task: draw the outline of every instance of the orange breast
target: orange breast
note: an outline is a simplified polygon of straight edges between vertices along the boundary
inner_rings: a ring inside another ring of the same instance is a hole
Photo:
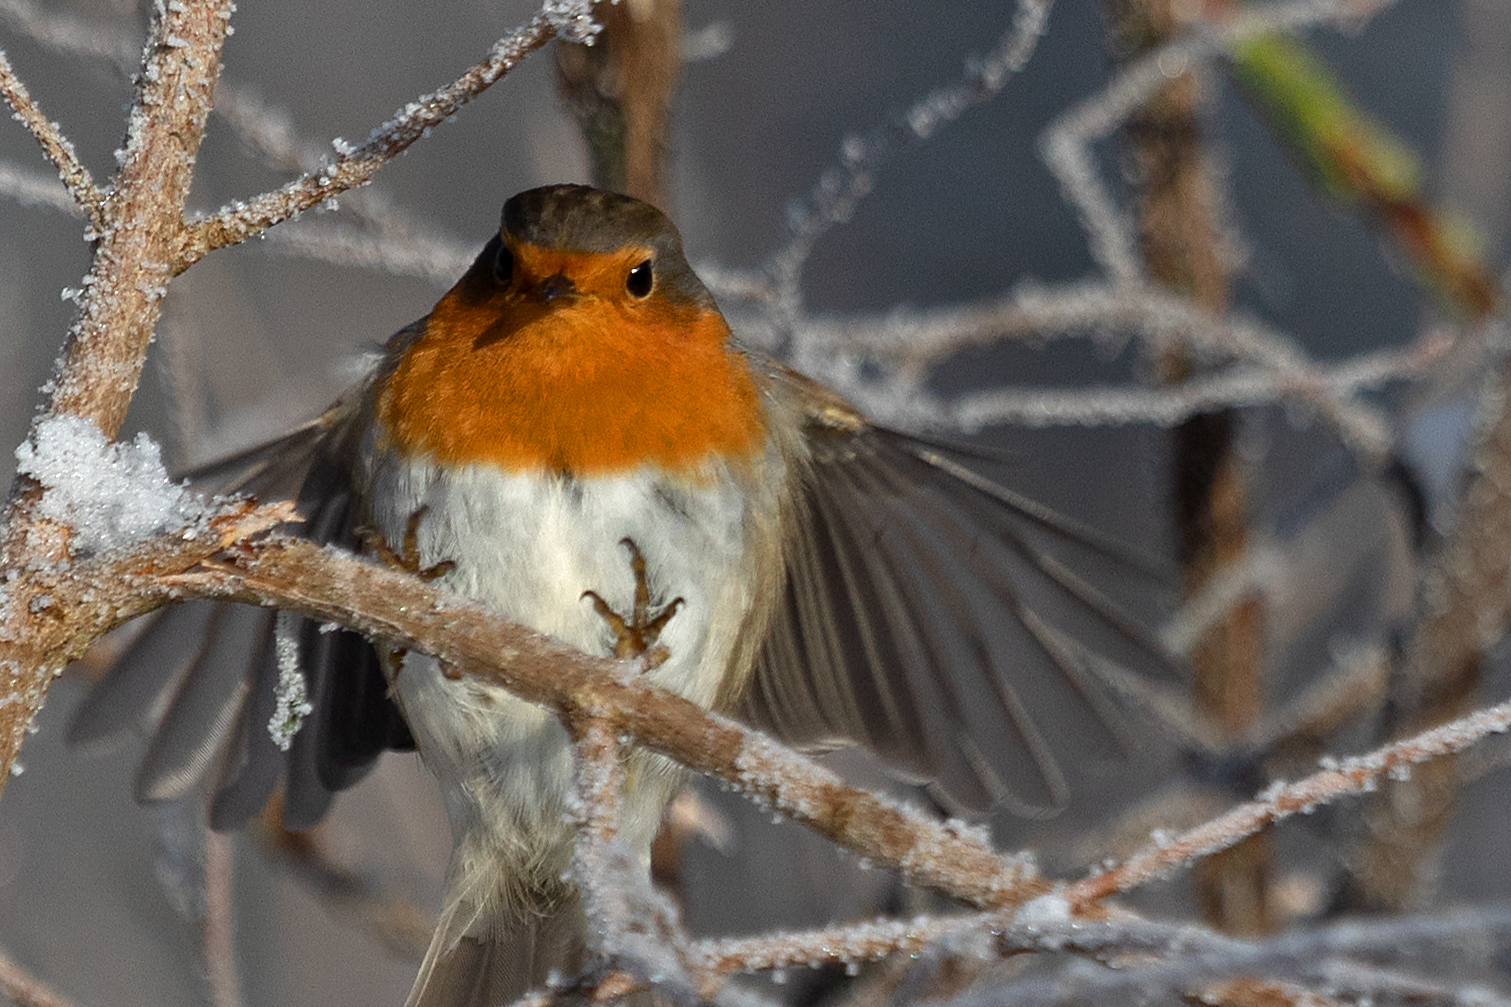
[[[425,453],[452,464],[490,463],[507,470],[535,470],[588,476],[611,474],[647,465],[696,476],[714,456],[746,462],[762,450],[766,439],[766,414],[748,361],[728,346],[728,328],[718,313],[656,299],[632,306],[588,296],[566,304],[470,297],[460,285],[434,308],[423,335],[408,349],[378,393],[378,418],[391,445],[408,453]]]

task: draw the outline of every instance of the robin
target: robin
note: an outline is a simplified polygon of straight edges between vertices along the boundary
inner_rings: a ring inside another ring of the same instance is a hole
[[[707,708],[732,711],[800,746],[864,745],[933,789],[946,806],[1041,811],[1063,802],[1065,783],[1052,750],[1097,748],[1115,721],[1080,637],[1066,622],[1090,611],[1101,630],[1136,633],[1075,574],[1043,551],[1044,540],[1080,537],[1068,523],[979,475],[960,451],[877,427],[835,393],[735,343],[714,299],[686,262],[677,230],[660,210],[630,197],[573,184],[527,190],[505,203],[501,226],[463,277],[425,316],[390,339],[368,377],[313,424],[201,474],[265,495],[299,488],[303,535],[372,552],[588,653],[634,658],[648,679]],[[140,798],[179,797],[222,751],[212,824],[230,827],[262,807],[283,763],[285,823],[305,828],[387,748],[414,747],[440,782],[454,837],[441,921],[408,1002],[429,1007],[502,1003],[582,962],[585,922],[567,872],[573,839],[567,808],[573,768],[567,732],[552,714],[483,681],[450,675],[424,654],[387,652],[352,634],[305,628],[300,639],[315,710],[285,757],[264,736],[276,665],[266,645],[249,678],[215,655],[236,653],[225,607],[202,603],[162,614],[159,629],[206,629],[210,638],[188,670],[168,672],[151,656],[154,632],[83,705],[73,735],[87,741],[136,716],[162,711],[137,783]],[[645,856],[680,773],[664,758],[636,750],[628,758],[621,839]]]

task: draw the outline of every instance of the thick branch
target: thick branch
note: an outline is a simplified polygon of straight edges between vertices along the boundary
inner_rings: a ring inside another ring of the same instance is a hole
[[[79,314],[70,330],[47,406],[33,425],[33,442],[42,422],[64,415],[87,420],[110,438],[119,430],[134,392],[165,294],[172,248],[182,228],[182,211],[218,75],[232,0],[207,0],[198,4],[176,3],[158,7],[136,98],[131,110],[123,160],[83,292]],[[55,673],[77,652],[70,644],[90,635],[91,616],[51,608],[45,575],[14,579],[0,598],[0,687],[12,700],[0,709],[0,786]],[[8,502],[0,536],[0,567],[30,575],[66,559],[65,532],[32,513],[40,488],[28,478],[18,478]]]
[[[897,869],[909,882],[975,906],[1003,906],[1036,896],[1044,889],[1031,867],[996,854],[983,837],[848,787],[829,771],[733,721],[707,713],[689,701],[646,683],[641,676],[625,676],[621,664],[591,657],[497,617],[486,610],[410,577],[303,541],[276,537],[240,548],[233,563],[218,563],[132,587],[158,602],[190,597],[216,598],[276,606],[347,625],[367,635],[426,652],[466,672],[488,678],[526,700],[547,705],[568,720],[601,715],[640,744],[696,770],[722,778],[760,802],[793,818],[877,865]]]

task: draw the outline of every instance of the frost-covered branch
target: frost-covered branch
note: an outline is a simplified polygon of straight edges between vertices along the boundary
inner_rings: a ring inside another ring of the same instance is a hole
[[[1314,24],[1358,22],[1394,0],[1284,0],[1272,3],[1245,5],[1229,21],[1204,21],[1192,35],[1167,44],[1130,64],[1096,94],[1077,105],[1048,128],[1041,139],[1041,154],[1060,184],[1066,200],[1077,210],[1094,258],[1116,285],[1142,283],[1143,271],[1129,223],[1095,166],[1091,145],[1108,138],[1170,80],[1221,54],[1226,47],[1264,32],[1291,31]]]
[[[576,828],[571,869],[589,925],[589,949],[611,961],[627,963],[661,983],[691,990],[695,981],[688,967],[692,959],[685,953],[689,942],[680,925],[676,908],[668,897],[652,888],[641,864],[639,854],[619,838],[626,777],[623,762],[627,752],[613,723],[600,713],[571,721],[576,765]]]
[[[933,89],[894,121],[872,130],[869,134],[848,136],[842,143],[841,164],[824,173],[811,192],[807,204],[789,220],[789,241],[769,257],[762,270],[769,276],[772,306],[791,325],[802,316],[801,274],[814,246],[828,231],[850,219],[858,203],[873,189],[875,172],[905,148],[922,143],[975,106],[995,98],[1011,78],[1027,64],[1045,30],[1052,0],[1018,0],[1014,21],[987,57],[969,65],[965,80]]]
[[[1271,980],[1286,979],[1313,986],[1325,984],[1325,976],[1336,973],[1337,962],[1370,955],[1415,956],[1426,962],[1442,962],[1467,941],[1488,941],[1493,947],[1511,935],[1511,909],[1500,905],[1451,913],[1347,920],[1317,927],[1295,929],[1269,939],[1249,941],[1222,935],[1198,926],[1139,921],[1067,922],[1017,937],[1040,951],[1080,953],[1097,961],[1073,962],[1064,970],[943,1002],[954,1007],[1030,1007],[1063,1001],[1072,989],[1080,1003],[1158,1002],[1181,998],[1216,979],[1237,976],[1263,976]],[[1115,961],[1118,967],[1109,969],[1098,961]]]
[[[227,561],[134,583],[132,590],[147,599],[216,598],[278,607],[349,626],[371,637],[428,653],[463,671],[483,676],[527,700],[548,706],[569,722],[585,716],[603,716],[633,741],[693,769],[725,780],[748,797],[809,827],[877,865],[896,869],[910,882],[971,905],[1005,905],[1038,895],[1044,886],[1030,863],[998,855],[987,842],[983,831],[955,822],[940,822],[920,812],[845,785],[833,773],[736,722],[701,710],[689,701],[639,680],[626,680],[618,663],[586,656],[405,575],[297,540],[270,538],[239,548]]]
[[[1460,752],[1486,737],[1511,731],[1511,701],[1506,701],[1366,754],[1339,760],[1325,760],[1323,770],[1294,783],[1276,782],[1253,801],[1236,807],[1218,818],[1176,836],[1164,837],[1118,865],[1068,887],[1064,897],[1079,911],[1106,897],[1156,880],[1297,813],[1305,814],[1347,795],[1375,791],[1385,779],[1408,780],[1414,766]]]
[[[30,443],[35,447],[44,425],[67,417],[93,427],[102,438],[113,437],[125,418],[159,314],[171,271],[172,247],[180,231],[183,208],[218,73],[232,5],[230,0],[208,0],[192,5],[179,3],[157,7],[137,93],[131,109],[121,163],[80,296],[78,315],[70,329],[46,405],[34,423]],[[89,632],[87,617],[44,617],[36,603],[46,592],[44,576],[14,578],[0,598],[0,675],[12,702],[0,708],[0,780],[4,780],[56,671],[78,654],[65,643],[68,635]],[[13,487],[0,528],[0,567],[25,573],[68,558],[67,528],[34,513],[42,492],[40,483],[23,475]]]
[[[1393,381],[1420,376],[1437,359],[1438,353],[1425,354],[1408,350],[1375,352],[1333,367],[1295,374],[1248,367],[1237,368],[1163,388],[1127,387],[1084,388],[1064,391],[1018,388],[1000,388],[964,395],[944,407],[952,425],[969,432],[1004,423],[1030,427],[1065,425],[1122,425],[1139,423],[1172,426],[1195,414],[1223,407],[1244,407],[1282,402],[1331,406],[1344,436],[1371,455],[1381,456],[1391,443],[1391,433],[1383,417],[1355,403],[1343,408],[1344,402],[1361,391],[1376,389]]]
[[[0,94],[10,106],[16,118],[26,126],[56,169],[59,177],[77,205],[89,219],[94,230],[99,233],[105,226],[104,197],[87,169],[78,158],[72,144],[62,133],[58,125],[47,119],[14,71],[5,53],[0,50]]]
[[[565,2],[555,1],[546,3],[528,23],[496,42],[485,59],[470,68],[448,86],[412,101],[369,135],[360,145],[341,151],[335,159],[272,192],[230,206],[189,226],[177,250],[174,272],[180,272],[213,249],[239,243],[334,196],[365,183],[389,161],[445,121],[515,67],[523,59],[556,37],[588,43],[597,27],[590,16],[591,1]]]

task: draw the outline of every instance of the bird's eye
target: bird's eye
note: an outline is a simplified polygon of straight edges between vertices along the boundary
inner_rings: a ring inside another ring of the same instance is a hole
[[[508,247],[501,243],[493,264],[493,270],[495,278],[499,284],[507,286],[511,282],[514,263],[514,258]]]
[[[654,280],[651,260],[647,259],[632,268],[628,275],[626,282],[626,290],[632,296],[638,299],[642,299],[649,296],[653,288]]]

